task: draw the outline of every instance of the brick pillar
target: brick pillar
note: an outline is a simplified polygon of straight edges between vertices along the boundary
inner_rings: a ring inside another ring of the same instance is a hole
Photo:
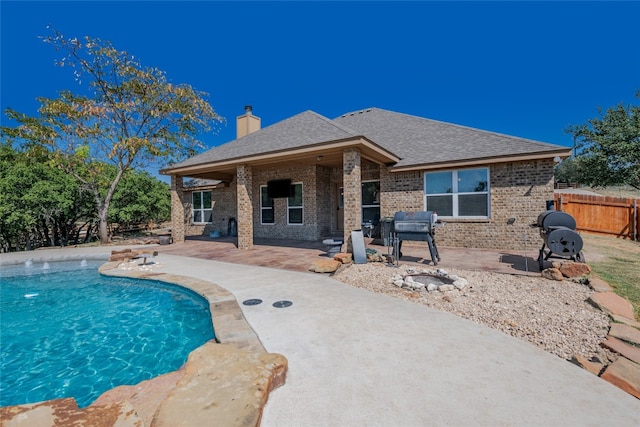
[[[351,148],[343,150],[343,177],[344,199],[344,240],[343,251],[352,252],[353,250],[351,235],[351,230],[358,230],[362,228],[362,199],[361,176],[361,161],[360,150],[355,148]]]
[[[252,171],[250,165],[237,165],[237,204],[238,226],[238,248],[242,250],[247,250],[252,248],[253,244],[253,213],[252,190]]]
[[[183,197],[184,193],[183,188],[183,177],[181,176],[171,175],[171,207],[172,229],[172,236],[174,243],[183,242],[185,239],[185,224],[186,220],[185,209],[183,201]]]

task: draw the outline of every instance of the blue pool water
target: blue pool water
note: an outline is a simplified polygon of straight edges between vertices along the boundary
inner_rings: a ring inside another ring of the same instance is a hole
[[[25,265],[0,268],[0,379],[0,406],[29,403],[63,397],[74,397],[80,407],[87,406],[102,393],[119,385],[131,385],[180,368],[190,352],[214,337],[208,304],[203,298],[184,288],[153,281],[106,277],[99,274],[96,267],[104,261],[74,262]]]

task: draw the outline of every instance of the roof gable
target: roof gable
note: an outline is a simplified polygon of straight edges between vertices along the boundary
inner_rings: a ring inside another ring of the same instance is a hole
[[[301,113],[240,138],[221,145],[174,165],[170,169],[245,157],[267,153],[284,151],[313,145],[325,142],[345,139],[355,137],[356,133],[339,123],[334,122],[312,111],[308,110]]]

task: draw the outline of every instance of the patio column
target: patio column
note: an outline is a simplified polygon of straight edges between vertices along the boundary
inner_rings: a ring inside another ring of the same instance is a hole
[[[171,175],[171,207],[172,229],[172,237],[174,243],[183,242],[185,239],[185,225],[186,221],[185,208],[183,201],[183,197],[184,193],[183,188],[183,176]]]
[[[361,172],[361,159],[360,150],[355,148],[348,148],[343,151],[343,179],[344,201],[344,242],[342,250],[348,252],[353,252],[353,247],[351,237],[351,230],[360,230],[362,227]]]
[[[237,166],[237,199],[238,229],[238,248],[242,250],[248,250],[252,248],[253,244],[253,214],[252,191],[252,171],[251,166],[245,164]]]

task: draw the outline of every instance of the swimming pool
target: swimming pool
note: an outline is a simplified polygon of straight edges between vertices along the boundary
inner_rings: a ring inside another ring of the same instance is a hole
[[[188,289],[160,282],[101,276],[96,269],[104,261],[78,261],[59,263],[38,263],[0,268],[0,353],[1,359],[0,406],[29,403],[63,397],[74,397],[80,407],[87,406],[102,393],[119,385],[131,385],[180,368],[190,352],[214,337],[208,301]]]

